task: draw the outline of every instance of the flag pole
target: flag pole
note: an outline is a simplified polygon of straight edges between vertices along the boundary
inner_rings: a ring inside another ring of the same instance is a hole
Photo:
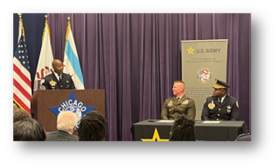
[[[67,40],[70,28],[70,17],[67,17],[68,22],[66,35],[65,39]]]
[[[19,21],[21,25],[22,26],[18,26],[20,27],[18,28],[22,30],[23,36],[25,40],[25,32],[23,24],[22,14],[20,13],[18,13],[19,17]],[[18,31],[21,32],[20,30]]]
[[[64,52],[65,54],[67,40],[68,38],[69,33],[70,29],[70,17],[67,17],[68,22],[67,27],[67,29],[65,39],[65,45]]]
[[[43,33],[42,40],[42,42],[45,36],[45,32],[47,28],[48,29],[49,37],[50,41],[51,40],[50,29],[48,23],[48,17],[49,16],[45,15],[45,25]]]

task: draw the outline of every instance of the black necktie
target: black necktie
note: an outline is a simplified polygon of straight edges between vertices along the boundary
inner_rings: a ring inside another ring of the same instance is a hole
[[[218,100],[219,104],[221,104],[221,99],[219,97]]]

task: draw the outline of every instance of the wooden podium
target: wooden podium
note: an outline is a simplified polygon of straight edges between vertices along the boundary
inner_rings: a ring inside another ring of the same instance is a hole
[[[105,91],[102,89],[98,90],[37,90],[33,95],[31,101],[31,111],[33,118],[37,120],[44,127],[45,131],[49,132],[52,131],[56,131],[57,129],[56,127],[57,117],[55,113],[48,108],[50,107],[57,107],[61,105],[64,101],[68,100],[72,91],[73,91],[76,100],[80,101],[86,106],[95,106],[95,110],[101,113],[105,116]],[[77,131],[75,131],[74,134],[77,135]]]

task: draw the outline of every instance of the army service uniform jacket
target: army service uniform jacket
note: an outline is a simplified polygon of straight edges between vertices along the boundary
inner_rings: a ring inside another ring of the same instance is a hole
[[[180,100],[175,96],[166,99],[163,105],[161,113],[161,119],[166,120],[173,120],[177,118],[180,114],[184,114],[192,118],[193,119],[195,119],[196,113],[196,109],[194,100],[190,98],[183,95]]]
[[[75,86],[71,77],[71,76],[65,73],[62,74],[62,80],[60,81],[57,79],[54,73],[52,73],[48,75],[43,79],[45,80],[43,85],[44,85],[46,89],[54,90],[71,89],[75,89]]]
[[[204,120],[238,120],[240,115],[239,110],[238,102],[237,102],[236,98],[232,97],[227,95],[223,101],[222,103],[218,102],[218,98],[214,96],[208,97],[205,102],[203,107],[201,119]]]

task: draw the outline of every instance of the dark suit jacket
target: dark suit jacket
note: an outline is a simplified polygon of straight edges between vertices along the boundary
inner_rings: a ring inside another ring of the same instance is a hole
[[[227,95],[221,104],[218,102],[218,98],[214,96],[208,97],[205,102],[203,107],[201,119],[204,120],[238,120],[240,115],[239,110],[239,108],[237,100],[233,97]]]
[[[79,140],[78,136],[74,135],[71,134],[65,131],[59,130],[58,131],[48,132],[46,134],[47,138],[46,141],[79,141]]]
[[[60,81],[57,79],[54,73],[52,73],[48,75],[44,78],[45,81],[43,85],[44,85],[46,89],[54,90],[69,89],[75,89],[75,86],[71,77],[71,76],[65,73],[62,74],[62,80]]]
[[[161,115],[161,119],[167,120],[169,119],[173,120],[179,116],[180,114],[184,114],[192,118],[193,119],[195,119],[196,113],[196,109],[194,100],[190,98],[183,95],[179,101],[176,97],[176,96],[171,97],[165,100],[165,101],[162,108]]]

